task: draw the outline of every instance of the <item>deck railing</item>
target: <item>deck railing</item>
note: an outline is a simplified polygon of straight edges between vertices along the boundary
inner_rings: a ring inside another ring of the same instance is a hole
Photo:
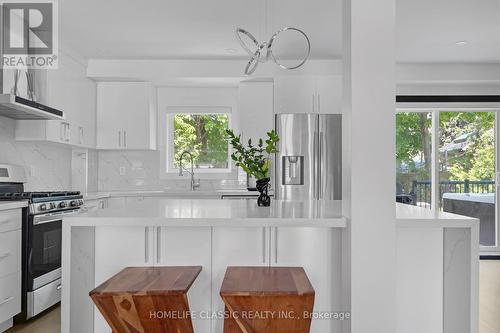
[[[463,181],[441,181],[439,185],[439,198],[442,198],[443,193],[495,193],[495,180],[465,180]],[[415,179],[412,183],[412,188],[410,194],[412,198],[412,204],[423,207],[428,207],[431,203],[431,180],[420,181]]]

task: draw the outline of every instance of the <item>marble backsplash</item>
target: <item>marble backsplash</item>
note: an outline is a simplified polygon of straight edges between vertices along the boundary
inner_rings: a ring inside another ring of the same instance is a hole
[[[15,120],[7,118],[0,117],[0,163],[21,165],[26,168],[27,182],[25,185],[25,191],[67,190],[71,188],[71,149],[46,143],[20,142],[15,140]]]
[[[186,172],[182,178],[176,174],[171,174],[166,178],[160,176],[160,153],[157,151],[98,151],[98,191],[122,191],[180,189],[189,189],[189,176]],[[208,179],[209,176],[195,173],[196,178],[200,178],[200,190],[209,190],[225,188],[245,188],[246,182],[241,179],[236,171],[215,179]]]

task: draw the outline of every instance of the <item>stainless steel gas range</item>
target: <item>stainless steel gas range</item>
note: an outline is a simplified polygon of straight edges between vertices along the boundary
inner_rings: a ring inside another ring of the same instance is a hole
[[[29,204],[27,208],[23,209],[22,234],[22,312],[16,317],[16,321],[22,321],[33,317],[59,302],[61,298],[61,257],[62,241],[61,237],[63,217],[78,213],[84,202],[80,193],[76,191],[30,192],[24,192],[24,168],[13,166],[0,166],[0,174],[3,168],[10,168],[12,176],[0,177],[0,200],[26,200]]]

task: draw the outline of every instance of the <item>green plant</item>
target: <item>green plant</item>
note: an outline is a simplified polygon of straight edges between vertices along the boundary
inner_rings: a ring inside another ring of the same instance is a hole
[[[268,138],[264,141],[261,137],[258,141],[257,145],[253,145],[250,138],[246,146],[241,142],[241,134],[236,136],[231,129],[226,130],[229,141],[234,149],[233,153],[231,155],[232,160],[248,174],[256,178],[257,180],[269,177],[269,173],[271,164],[271,154],[277,153],[277,143],[279,140],[277,133],[273,130],[267,133]]]

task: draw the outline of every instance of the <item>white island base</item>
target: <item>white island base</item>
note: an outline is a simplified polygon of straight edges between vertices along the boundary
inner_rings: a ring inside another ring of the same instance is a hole
[[[203,269],[188,294],[195,332],[222,333],[223,321],[218,315],[224,308],[219,292],[226,268],[230,266],[303,266],[316,292],[314,311],[320,314],[345,313],[349,311],[350,295],[348,221],[341,213],[341,201],[274,201],[269,208],[256,207],[255,200],[180,200],[155,198],[121,207],[113,207],[65,219],[63,225],[63,270],[62,333],[92,332],[97,333],[110,332],[109,327],[88,297],[89,291],[127,266],[184,265],[201,265]],[[463,316],[455,326],[466,324],[471,327],[477,319],[474,315],[477,304],[471,301],[466,306],[458,307],[452,302],[473,300],[477,282],[474,278],[474,240],[477,235],[477,221],[450,214],[434,217],[420,215],[418,219],[404,214],[409,212],[404,208],[398,210],[398,256],[398,293],[399,311],[395,317],[401,332],[465,332],[470,330],[441,330],[458,312]],[[350,320],[318,319],[312,320],[311,333],[349,332]],[[445,288],[445,281],[451,283]]]

